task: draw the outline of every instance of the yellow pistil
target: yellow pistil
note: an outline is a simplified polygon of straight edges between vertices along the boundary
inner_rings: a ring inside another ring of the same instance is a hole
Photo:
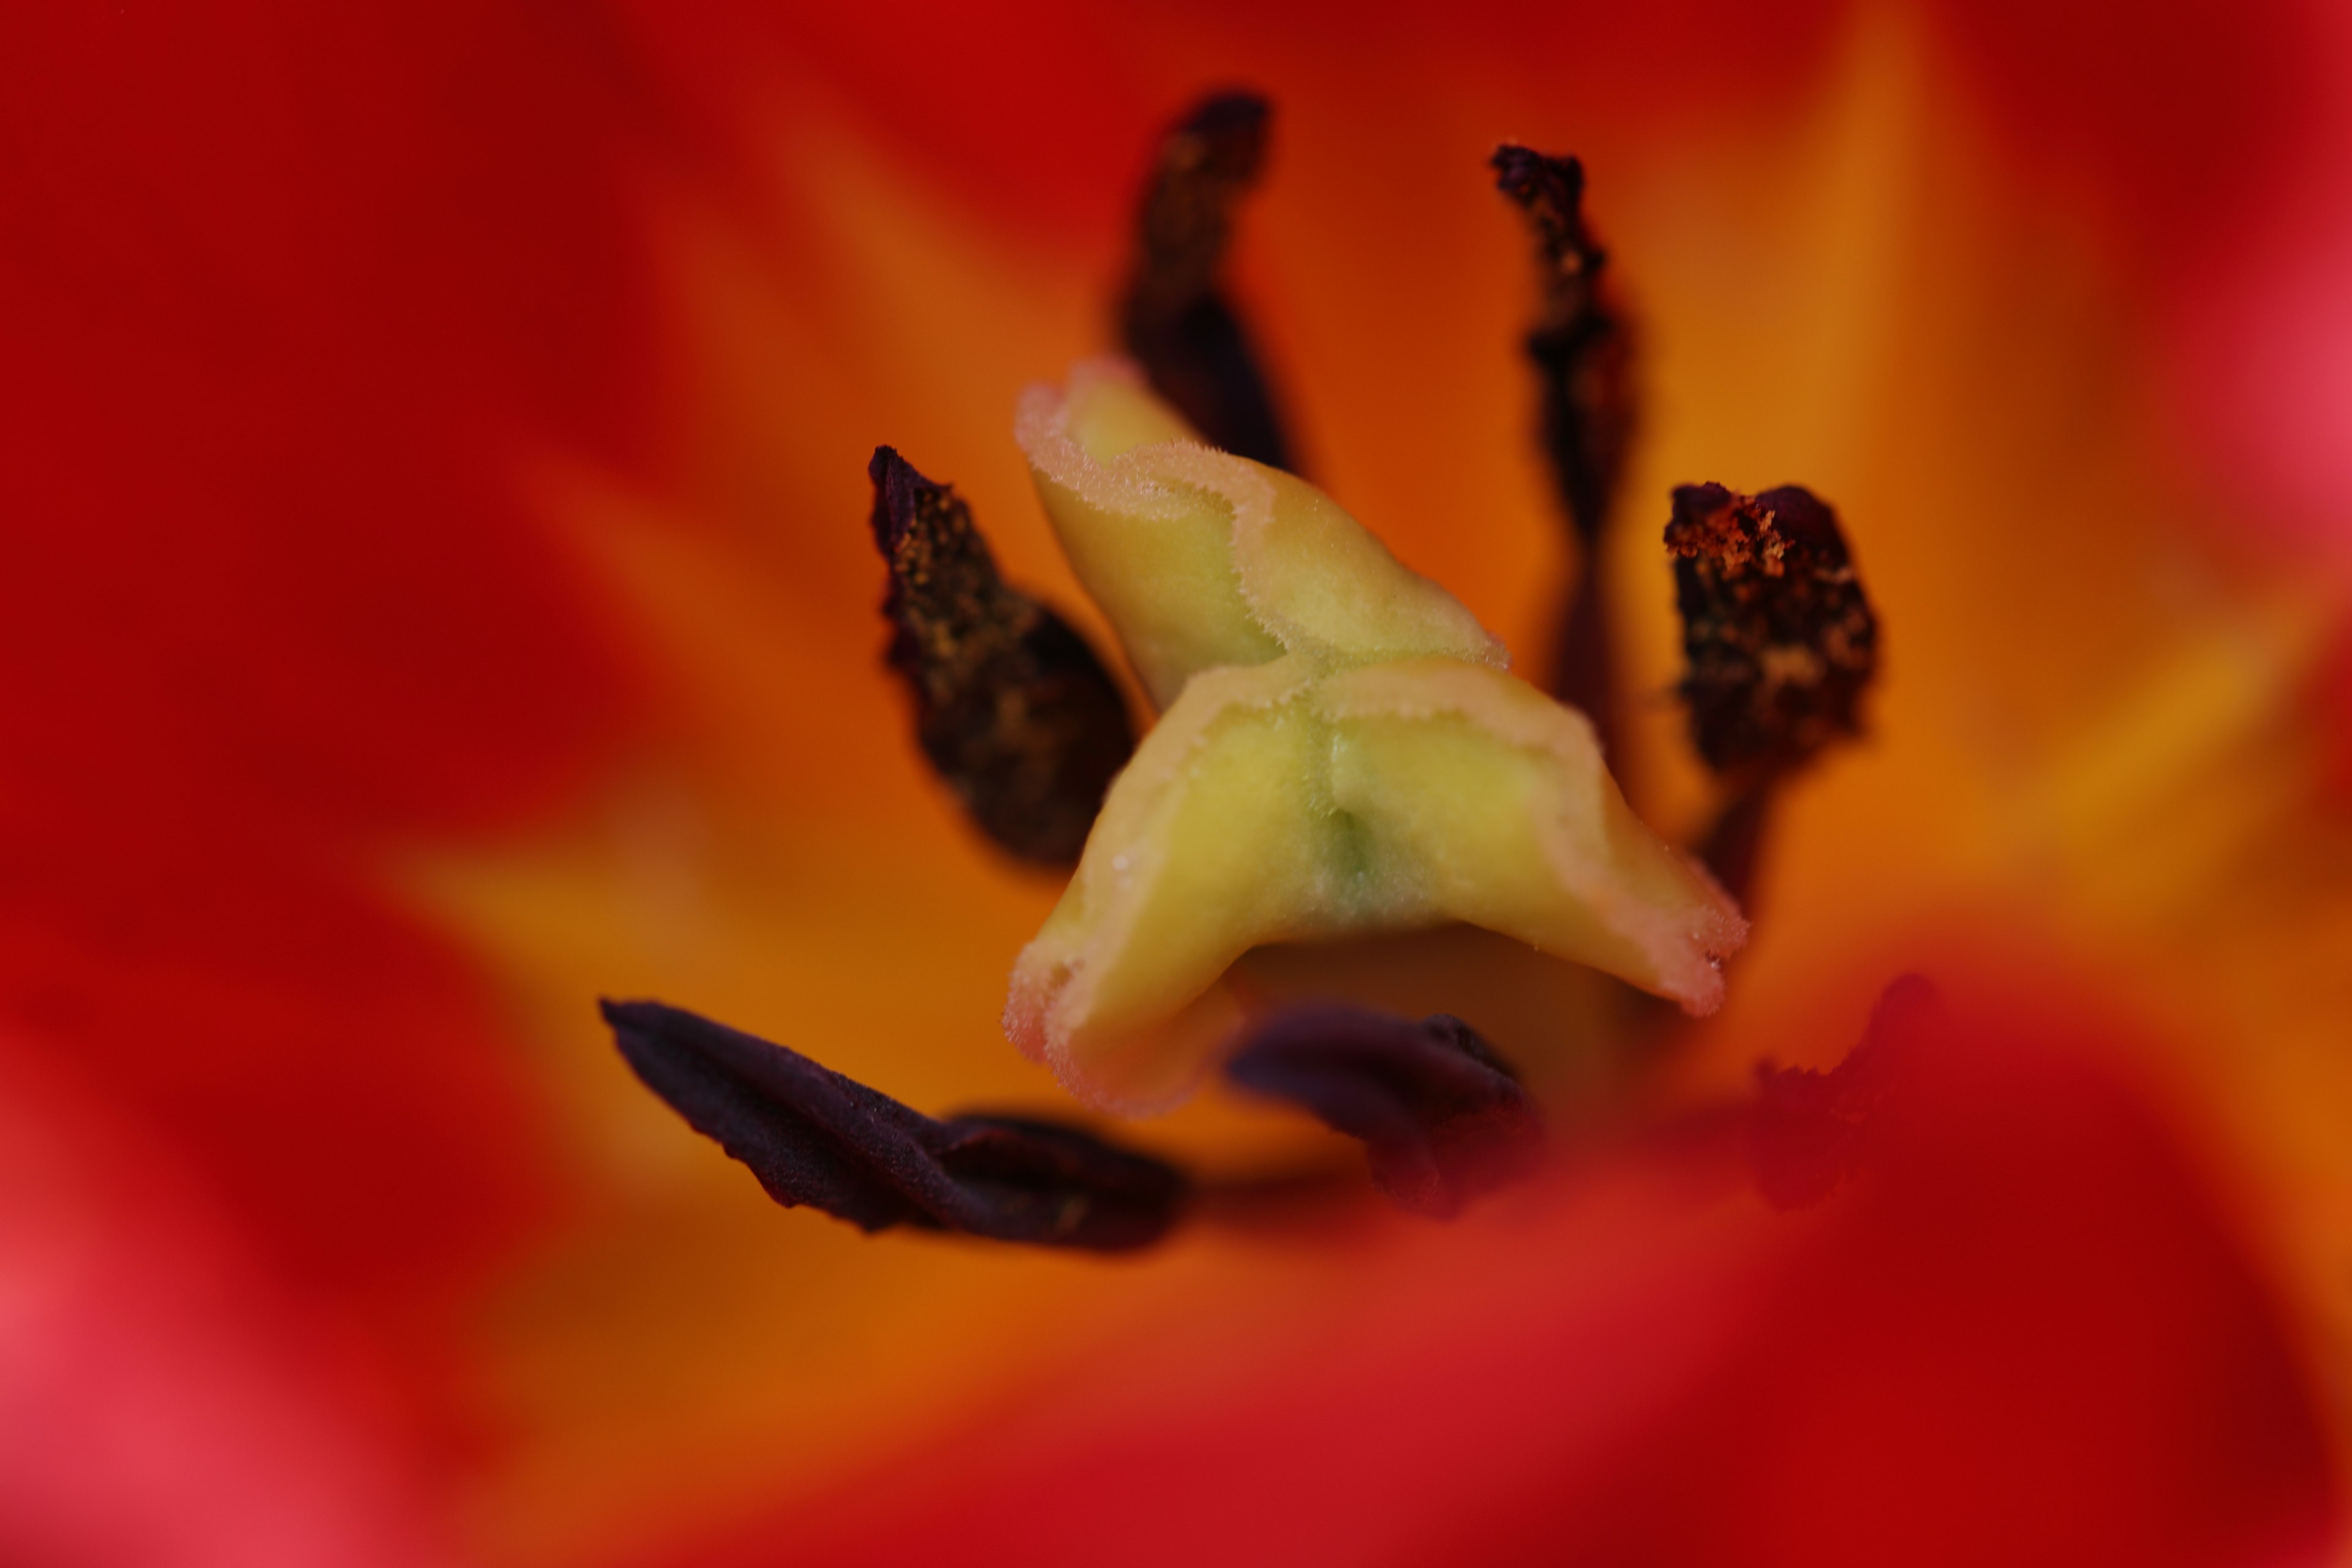
[[[1024,398],[1018,433],[1056,534],[1164,715],[1111,788],[1067,892],[1015,965],[1006,1011],[1007,1033],[1086,1100],[1123,1110],[1152,1110],[1183,1098],[1241,1018],[1241,1005],[1220,982],[1228,966],[1255,945],[1470,923],[1608,972],[1702,1014],[1720,1004],[1719,961],[1745,942],[1746,921],[1707,875],[1654,837],[1623,803],[1583,717],[1506,673],[1504,649],[1445,590],[1412,572],[1326,495],[1296,477],[1207,447],[1122,364],[1102,361],[1077,367],[1066,389],[1034,388]]]

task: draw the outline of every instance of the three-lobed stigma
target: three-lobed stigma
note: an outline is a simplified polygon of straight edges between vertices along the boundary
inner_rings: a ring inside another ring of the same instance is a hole
[[[1133,1112],[1181,1100],[1213,1063],[1246,1013],[1221,978],[1252,947],[1468,923],[1608,972],[1702,1014],[1720,1004],[1720,960],[1746,940],[1738,909],[1705,873],[1651,833],[1623,803],[1584,718],[1506,672],[1504,649],[1450,594],[1404,567],[1360,524],[1305,480],[1206,447],[1129,368],[1098,361],[1024,397],[1017,430],[1055,532],[1163,713],[1110,790],[1067,891],[1013,969],[1005,1016],[1008,1034],[1087,1102]]]
[[[1119,683],[1061,616],[1003,581],[964,501],[885,446],[874,453],[872,532],[888,567],[889,662],[912,695],[921,750],[982,832],[1016,858],[1076,872],[1011,975],[1005,1030],[1087,1103],[1131,1114],[1176,1103],[1219,1063],[1234,1089],[1289,1104],[1363,1143],[1373,1182],[1400,1205],[1439,1216],[1534,1168],[1544,1146],[1536,1100],[1476,1028],[1444,1011],[1419,1021],[1310,991],[1284,1006],[1284,948],[1322,942],[1390,964],[1415,943],[1500,938],[1517,961],[1586,964],[1704,1015],[1720,1004],[1723,963],[1748,934],[1738,902],[1777,783],[1858,725],[1856,704],[1875,669],[1876,627],[1830,508],[1795,487],[1748,498],[1713,485],[1678,489],[1666,534],[1685,626],[1694,741],[1729,797],[1695,859],[1663,843],[1629,808],[1602,759],[1615,695],[1608,613],[1594,560],[1619,498],[1633,420],[1628,329],[1608,295],[1577,161],[1506,144],[1491,164],[1534,236],[1540,295],[1526,348],[1539,378],[1541,441],[1582,559],[1549,696],[1511,675],[1503,646],[1445,589],[1407,568],[1330,497],[1295,474],[1259,356],[1222,288],[1234,208],[1263,169],[1269,108],[1253,93],[1207,97],[1165,132],[1138,213],[1136,260],[1118,315],[1129,358],[1089,361],[1022,397],[1014,430],[1054,531],[1160,717],[1138,744]],[[1035,1245],[1120,1250],[1156,1240],[1207,1190],[1175,1166],[1068,1124],[1017,1115],[933,1119],[782,1047],[658,1003],[605,1005],[622,1054],[651,1089],[753,1171],[780,1203],[814,1205],[869,1230],[903,1226]],[[1812,1202],[1861,1164],[1901,1053],[1872,1046],[1834,1075],[1766,1072],[1745,1127],[1774,1202]]]

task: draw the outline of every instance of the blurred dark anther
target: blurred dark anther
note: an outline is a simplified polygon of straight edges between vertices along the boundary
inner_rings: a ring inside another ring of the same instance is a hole
[[[1622,316],[1611,306],[1602,276],[1607,257],[1586,226],[1580,206],[1585,177],[1580,161],[1505,143],[1491,157],[1498,189],[1522,210],[1535,242],[1540,294],[1538,316],[1524,342],[1539,378],[1539,437],[1580,551],[1577,584],[1561,625],[1551,689],[1592,720],[1606,754],[1612,754],[1616,718],[1612,622],[1601,578],[1601,541],[1617,498],[1634,426],[1631,343]]]
[[[1129,1250],[1156,1242],[1181,1215],[1192,1190],[1183,1173],[1165,1163],[1050,1121],[976,1115],[937,1121],[784,1048],[661,1003],[606,1001],[600,1005],[622,1053],[638,1077],[698,1131],[719,1142],[782,1205],[816,1207],[871,1232],[902,1225],[1012,1242],[1104,1251]]]
[[[1226,1078],[1247,1091],[1299,1105],[1335,1130],[1364,1142],[1375,1184],[1399,1205],[1431,1215],[1450,1216],[1470,1199],[1528,1173],[1540,1158],[1544,1138],[1535,1107],[1512,1070],[1466,1023],[1442,1014],[1419,1022],[1372,1010],[1339,1005],[1311,1005],[1280,1014],[1256,1029],[1225,1063]]]
[[[1774,1207],[1791,1209],[1815,1205],[1869,1164],[1874,1138],[1884,1128],[1885,1112],[1911,1074],[1916,1022],[1938,1002],[1933,984],[1914,973],[1891,982],[1875,1005],[1863,1039],[1837,1067],[1826,1072],[1759,1064],[1757,1069],[1757,1099],[1748,1121],[1750,1156],[1759,1190]]]
[[[965,503],[948,486],[932,483],[887,447],[877,447],[868,470],[876,491],[871,529],[891,574],[883,611],[894,628],[887,659],[914,696],[919,744],[977,826],[1003,848],[1024,860],[1062,868],[1076,864],[1108,785],[1134,750],[1134,733],[1122,694],[1099,658],[1063,617],[1003,582]]]
[[[1703,759],[1721,775],[1781,774],[1807,762],[1831,742],[1858,732],[1857,704],[1875,668],[1875,624],[1832,509],[1801,487],[1785,487],[1748,498],[1712,484],[1676,488],[1664,541],[1673,557],[1688,669],[1681,689],[1689,704],[1693,736]]]
[[[1702,758],[1730,788],[1729,801],[1700,849],[1703,858],[1735,895],[1745,897],[1775,787],[1832,743],[1859,732],[1858,705],[1876,669],[1876,624],[1831,508],[1801,487],[1783,487],[1751,498],[1711,484],[1676,488],[1664,541],[1673,558],[1687,666],[1680,689],[1688,704],[1693,739]]]
[[[1614,503],[1633,424],[1625,327],[1608,303],[1602,279],[1607,253],[1594,241],[1581,214],[1584,172],[1575,157],[1545,155],[1521,146],[1505,143],[1491,156],[1498,190],[1521,208],[1535,239],[1541,292],[1538,317],[1526,340],[1527,352],[1542,376],[1541,434],[1570,522],[1588,545],[1600,535]]]
[[[1232,90],[1205,97],[1165,132],[1139,208],[1136,267],[1119,308],[1119,336],[1151,384],[1215,447],[1277,468],[1291,468],[1291,455],[1265,373],[1246,330],[1221,289],[1223,261],[1232,236],[1234,208],[1259,177],[1265,157],[1271,105],[1258,95]]]

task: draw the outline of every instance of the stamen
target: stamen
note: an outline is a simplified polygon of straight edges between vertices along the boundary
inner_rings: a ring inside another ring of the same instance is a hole
[[[1673,556],[1689,669],[1683,684],[1700,754],[1718,773],[1783,773],[1804,763],[1832,741],[1860,732],[1856,707],[1875,669],[1876,624],[1831,508],[1801,488],[1787,487],[1749,498],[1712,484],[1677,488],[1664,542]]]
[[[1917,974],[1905,974],[1888,984],[1874,1009],[1863,1039],[1837,1067],[1826,1072],[1758,1064],[1758,1098],[1748,1119],[1749,1149],[1759,1191],[1775,1208],[1790,1209],[1815,1205],[1867,1165],[1878,1121],[1909,1072],[1915,1023],[1939,1002],[1935,985]]]
[[[1491,157],[1498,189],[1524,211],[1536,246],[1541,296],[1538,317],[1524,342],[1540,382],[1539,433],[1563,505],[1581,549],[1577,584],[1562,624],[1552,690],[1593,721],[1606,754],[1614,756],[1614,660],[1610,618],[1599,569],[1600,542],[1617,497],[1634,426],[1630,339],[1622,319],[1609,302],[1602,276],[1607,253],[1593,241],[1580,210],[1585,174],[1579,161],[1505,143]]]
[[[1289,448],[1265,374],[1246,330],[1219,288],[1223,261],[1231,237],[1234,205],[1255,183],[1264,163],[1270,104],[1257,94],[1235,91],[1207,96],[1165,132],[1139,211],[1137,268],[1119,308],[1120,335],[1128,353],[1142,365],[1150,383],[1213,447],[1277,468],[1291,468]]]
[[[892,576],[882,610],[895,628],[887,658],[914,696],[919,744],[977,826],[1003,848],[1022,859],[1062,868],[1076,864],[1110,782],[1132,753],[1136,741],[1125,700],[1097,656],[1060,616],[1004,583],[965,504],[949,487],[928,480],[888,447],[881,447],[868,468],[875,489],[872,531]]]
[[[1537,248],[1542,294],[1538,319],[1526,339],[1526,350],[1543,377],[1542,438],[1571,522],[1587,543],[1598,537],[1613,505],[1633,427],[1633,404],[1624,323],[1607,302],[1601,278],[1608,256],[1593,239],[1580,212],[1585,174],[1573,156],[1549,156],[1507,142],[1491,155],[1498,189],[1525,212]]]
[[[604,1002],[599,1005],[635,1075],[697,1129],[752,1171],[770,1195],[786,1206],[811,1205],[871,1232],[903,1225],[1013,1242],[1105,1251],[1129,1250],[1159,1240],[1181,1215],[1192,1192],[1185,1175],[1168,1164],[1062,1124],[1025,1118],[972,1115],[939,1121],[779,1046],[657,1002]]]
[[[1248,1091],[1297,1104],[1335,1130],[1365,1142],[1374,1183],[1400,1206],[1438,1217],[1451,1216],[1468,1200],[1526,1174],[1539,1160],[1544,1138],[1533,1102],[1509,1067],[1461,1019],[1441,1014],[1419,1022],[1376,1011],[1334,1004],[1305,1005],[1279,1015],[1257,1029],[1224,1065],[1226,1078]]]
[[[1785,487],[1748,498],[1712,484],[1676,488],[1664,541],[1673,557],[1688,669],[1680,688],[1689,705],[1693,738],[1703,760],[1733,787],[1733,796],[1702,847],[1702,856],[1736,897],[1744,895],[1775,785],[1831,743],[1859,732],[1858,704],[1876,668],[1876,624],[1831,508],[1801,487]]]

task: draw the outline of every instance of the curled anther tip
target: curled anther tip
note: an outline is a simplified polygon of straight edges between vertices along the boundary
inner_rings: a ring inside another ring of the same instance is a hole
[[[1375,1184],[1401,1207],[1435,1216],[1451,1216],[1469,1200],[1528,1173],[1541,1159],[1544,1137],[1536,1107],[1511,1068],[1469,1025],[1446,1014],[1417,1021],[1356,1006],[1323,1003],[1287,1010],[1261,1024],[1225,1061],[1225,1077],[1248,1092],[1297,1104],[1336,1131],[1363,1141]]]
[[[887,556],[895,554],[913,531],[917,516],[933,492],[945,492],[948,488],[930,485],[892,446],[877,446],[868,466],[868,476],[877,497],[869,521],[877,546]]]
[[[1608,299],[1602,278],[1608,257],[1589,228],[1581,205],[1585,184],[1582,165],[1573,157],[1544,154],[1517,144],[1504,144],[1491,158],[1498,190],[1521,209],[1535,243],[1540,289],[1538,315],[1526,338],[1526,349],[1541,382],[1540,437],[1570,521],[1587,544],[1598,537],[1614,503],[1632,437],[1634,419],[1630,347],[1623,321]]]
[[[1498,190],[1522,212],[1534,244],[1540,298],[1523,345],[1539,383],[1538,435],[1567,521],[1579,542],[1581,558],[1573,592],[1563,610],[1549,684],[1554,692],[1591,717],[1605,751],[1614,755],[1617,703],[1612,619],[1598,566],[1598,548],[1616,505],[1637,422],[1632,337],[1602,279],[1608,254],[1595,240],[1583,216],[1584,170],[1579,160],[1505,142],[1489,159]]]
[[[1860,731],[1859,703],[1876,669],[1877,625],[1832,509],[1809,491],[1791,485],[1748,497],[1710,483],[1677,488],[1664,540],[1674,562],[1688,670],[1682,683],[1696,745],[1708,766],[1752,790],[1805,763],[1830,743]]]
[[[1019,858],[1056,868],[1075,865],[1108,785],[1134,750],[1134,733],[1123,694],[1093,650],[1059,615],[1003,582],[965,502],[948,486],[926,479],[893,448],[877,447],[867,468],[875,494],[870,530],[891,574],[883,609],[894,630],[886,658],[914,698],[919,744],[974,822],[995,844]]]
[[[628,1065],[656,1095],[750,1170],[780,1205],[813,1206],[871,1232],[903,1225],[1011,1242],[1103,1251],[1128,1250],[1155,1242],[1181,1217],[1192,1184],[1176,1167],[1058,1122],[1021,1117],[974,1114],[937,1121],[783,1047],[656,1001],[603,1002],[599,1008]]]
[[[1540,313],[1528,339],[1528,350],[1539,364],[1582,369],[1589,382],[1588,395],[1608,391],[1622,396],[1625,387],[1599,385],[1597,363],[1578,364],[1580,353],[1588,359],[1622,330],[1622,321],[1606,307],[1601,276],[1608,263],[1608,253],[1595,239],[1582,209],[1586,177],[1580,162],[1573,156],[1547,154],[1506,142],[1490,158],[1497,190],[1521,210],[1535,245],[1543,287]]]
[[[1496,189],[1525,211],[1548,262],[1566,274],[1581,275],[1595,274],[1606,261],[1606,252],[1594,242],[1586,226],[1581,208],[1586,176],[1580,161],[1574,156],[1545,154],[1517,143],[1500,144],[1488,161],[1496,176]]]

